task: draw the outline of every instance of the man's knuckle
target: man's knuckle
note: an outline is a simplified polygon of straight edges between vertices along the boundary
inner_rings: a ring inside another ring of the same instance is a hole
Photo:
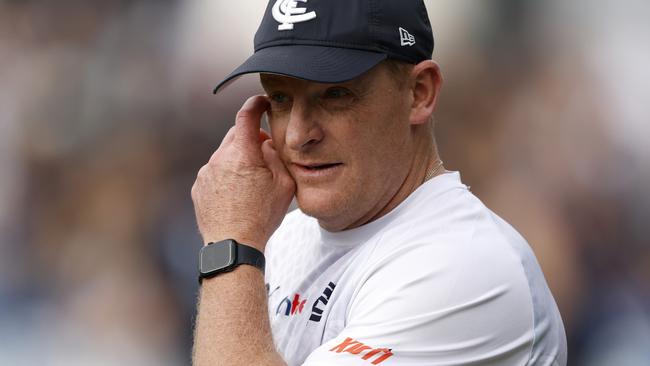
[[[209,179],[210,175],[210,169],[211,171],[209,164],[205,165],[199,169],[196,180],[195,185],[200,185],[204,184],[205,181]]]
[[[213,155],[206,164],[206,170],[210,168],[209,167],[215,166],[219,163],[220,159],[220,158]]]
[[[225,133],[224,137],[222,141],[222,145],[223,144],[225,140],[226,141],[228,137],[233,136],[236,132],[236,128],[235,126],[231,126],[228,130],[226,134]]]
[[[214,163],[221,159],[223,152],[224,147],[222,146],[220,146],[211,156],[208,162],[209,163]]]
[[[196,200],[197,194],[197,190],[198,190],[196,182],[195,184],[193,184],[190,190],[191,198],[194,200]]]
[[[238,111],[235,118],[236,120],[236,122],[240,122],[252,118],[252,112],[249,110],[241,110],[239,111]]]

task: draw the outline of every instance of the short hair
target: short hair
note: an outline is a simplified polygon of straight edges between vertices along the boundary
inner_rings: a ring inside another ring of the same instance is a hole
[[[392,79],[397,85],[399,89],[404,89],[407,85],[411,71],[412,71],[414,66],[413,64],[395,59],[391,59],[389,58],[382,62],[387,68]]]
[[[389,72],[390,76],[396,84],[399,90],[404,90],[408,86],[408,82],[410,78],[410,74],[412,71],[415,65],[413,64],[395,59],[391,59],[390,58],[381,62],[385,65]],[[428,124],[428,130],[432,139],[435,141],[434,124],[434,119],[432,115]]]

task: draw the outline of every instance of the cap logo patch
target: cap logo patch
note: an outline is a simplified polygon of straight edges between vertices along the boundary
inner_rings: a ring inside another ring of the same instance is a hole
[[[317,16],[314,10],[308,13],[306,8],[299,8],[297,3],[307,3],[308,0],[277,0],[272,9],[272,14],[275,20],[279,22],[278,31],[293,30],[295,23],[303,22],[311,20]]]
[[[400,27],[399,29],[401,44],[401,46],[412,46],[416,43],[415,40],[414,36],[412,35],[406,30]]]

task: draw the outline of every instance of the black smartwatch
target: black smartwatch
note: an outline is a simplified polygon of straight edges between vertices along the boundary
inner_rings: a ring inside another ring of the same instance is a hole
[[[264,272],[265,264],[265,259],[263,253],[253,247],[241,244],[232,239],[227,239],[219,242],[211,243],[201,248],[199,262],[199,284],[205,278],[213,277],[221,273],[232,271],[239,265],[244,264],[255,266]]]

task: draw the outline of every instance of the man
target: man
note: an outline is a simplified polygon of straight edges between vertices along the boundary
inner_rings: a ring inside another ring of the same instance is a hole
[[[255,39],[255,53],[214,90],[244,73],[258,72],[267,95],[247,99],[217,151],[199,173],[192,192],[199,228],[206,245],[201,251],[200,276],[202,281],[193,362],[201,365],[566,365],[566,346],[562,320],[534,256],[522,236],[485,207],[460,181],[458,173],[445,171],[438,156],[433,136],[432,118],[442,80],[438,66],[431,59],[433,40],[426,10],[421,0],[272,0],[268,6]],[[259,128],[263,113],[269,116],[270,136]],[[283,217],[294,195],[300,208]]]

